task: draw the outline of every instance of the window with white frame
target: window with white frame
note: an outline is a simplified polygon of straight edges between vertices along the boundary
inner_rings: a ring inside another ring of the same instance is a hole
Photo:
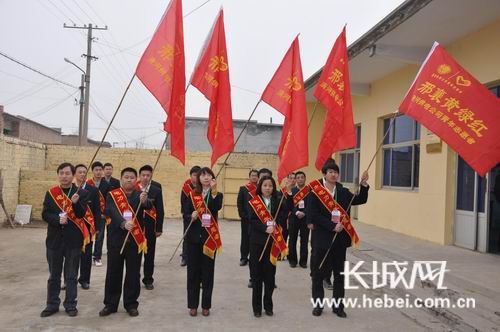
[[[349,184],[353,184],[358,182],[359,178],[360,154],[361,127],[360,125],[359,125],[355,126],[356,134],[356,147],[351,149],[344,150],[340,152],[340,182]]]
[[[414,120],[404,115],[401,115],[396,117],[391,127],[391,118],[383,119],[384,134],[389,130],[388,134],[385,138],[383,144],[383,168],[382,181],[383,187],[389,187],[415,189],[419,187],[419,171],[420,149],[420,125]]]

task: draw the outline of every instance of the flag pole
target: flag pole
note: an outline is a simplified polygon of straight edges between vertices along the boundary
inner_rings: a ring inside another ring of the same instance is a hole
[[[225,167],[228,160],[230,156],[234,151],[236,148],[236,146],[243,133],[246,129],[254,114],[259,105],[262,101],[262,99],[259,99],[259,100],[255,106],[244,126],[238,136],[233,146],[233,149],[227,155],[221,167],[216,175],[216,179],[217,179],[221,172],[224,167]]]
[[[169,133],[167,133],[165,140],[164,140],[159,152],[152,171],[151,178],[147,187],[145,188],[145,192],[148,193],[152,183],[153,177],[163,151],[165,147],[169,137]],[[129,230],[125,238],[120,251],[120,255],[122,254],[126,244],[131,232],[131,230]],[[140,200],[139,203],[134,215],[137,220],[137,214],[142,204]]]
[[[314,105],[311,117],[308,122],[308,129],[309,129],[313,119],[316,112],[319,101],[317,100]]]
[[[365,172],[368,172],[375,159],[384,143],[385,139],[389,133],[394,124],[396,118],[398,114],[397,110],[391,118],[391,121],[389,126],[384,135],[379,145],[368,166]],[[336,239],[338,233],[335,233],[335,234],[330,245],[319,266],[318,271],[322,268],[323,264],[331,250],[334,243]],[[352,205],[354,198],[359,195],[359,190],[360,184],[358,181],[357,186],[357,190],[355,195],[353,195],[348,206],[346,210],[346,214],[348,212]]]

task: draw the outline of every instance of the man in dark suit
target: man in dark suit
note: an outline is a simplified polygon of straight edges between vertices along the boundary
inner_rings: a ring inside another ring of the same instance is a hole
[[[87,191],[87,195],[83,197],[87,203],[86,210],[87,206],[91,214],[86,213],[84,218],[86,226],[90,234],[90,243],[86,244],[85,251],[81,256],[80,263],[80,275],[78,281],[83,289],[86,290],[90,288],[90,281],[92,262],[93,236],[95,238],[96,230],[96,220],[101,219],[101,214],[99,202],[99,190],[86,182],[87,172],[87,167],[82,164],[75,165],[75,182],[77,186]]]
[[[367,182],[369,173],[364,172],[361,178],[359,194],[355,196],[346,188],[337,182],[339,175],[339,167],[331,157],[325,163],[322,168],[323,178],[319,180],[319,195],[311,182],[311,191],[306,209],[307,223],[313,225],[312,240],[311,274],[312,280],[312,298],[316,301],[322,301],[324,297],[323,281],[333,268],[334,277],[333,290],[333,298],[341,303],[331,309],[339,317],[345,318],[344,304],[342,303],[345,293],[343,272],[347,248],[351,246],[352,239],[347,231],[341,218],[341,211],[332,204],[333,209],[325,206],[325,197],[336,202],[349,216],[351,199],[353,205],[359,205],[367,202],[369,186]],[[313,309],[313,316],[320,316],[323,309],[320,305]],[[321,261],[327,255],[323,265],[320,270]]]
[[[148,193],[148,197],[153,203],[153,208],[149,210],[144,210],[145,230],[148,246],[148,251],[144,256],[143,277],[142,281],[148,291],[154,288],[153,284],[154,280],[153,276],[154,270],[155,251],[156,245],[156,238],[161,236],[163,231],[164,211],[163,202],[162,187],[160,183],[155,181],[152,181],[153,169],[150,165],[143,165],[139,171],[139,181],[137,184],[138,191],[145,191]]]
[[[113,172],[113,165],[109,162],[104,164],[104,180],[108,182],[110,191],[114,189],[120,188],[120,180],[117,179],[112,176]]]
[[[184,220],[191,217],[190,216],[189,212],[186,212],[191,203],[191,200],[189,196],[190,192],[194,190],[198,175],[197,174],[201,167],[199,166],[193,166],[190,170],[190,178],[185,181],[181,190],[180,200],[181,208],[181,214]],[[184,267],[187,265],[187,242],[183,240],[181,256],[181,261],[180,265]],[[187,232],[186,231],[186,227],[184,222],[183,225],[183,233]]]
[[[255,193],[257,183],[259,178],[258,175],[258,170],[252,169],[249,173],[249,182],[245,185],[240,187],[239,192],[237,198],[237,203],[238,213],[241,220],[241,230],[240,253],[240,266],[244,266],[248,264],[249,248],[249,222],[247,213],[248,209],[247,204],[251,197],[249,196],[251,192]]]
[[[307,268],[308,255],[309,231],[307,224],[305,210],[306,212],[307,199],[310,194],[306,185],[306,176],[304,172],[300,171],[295,174],[297,186],[292,188],[292,192],[294,205],[289,218],[289,249],[288,258],[290,266],[294,269],[298,264],[303,268]],[[297,257],[297,241],[300,233],[300,258]]]
[[[41,317],[48,317],[59,311],[60,300],[59,296],[61,288],[61,276],[63,269],[66,283],[66,294],[63,305],[67,314],[72,317],[77,316],[77,279],[80,256],[83,247],[89,240],[89,234],[84,222],[80,219],[84,217],[87,203],[82,197],[87,196],[87,191],[82,189],[78,190],[77,186],[72,183],[75,171],[74,166],[69,163],[63,163],[58,166],[57,170],[59,185],[53,187],[47,191],[43,204],[42,219],[48,224],[46,242],[46,255],[49,268],[49,277],[47,287],[47,306],[41,313]]]
[[[100,316],[107,316],[117,311],[123,289],[123,304],[125,309],[131,317],[138,316],[138,300],[140,293],[140,272],[142,252],[147,250],[144,230],[144,210],[152,209],[153,205],[146,192],[140,192],[136,190],[137,172],[134,168],[126,167],[121,172],[121,182],[122,186],[109,192],[106,202],[106,215],[111,218],[111,222],[108,226],[107,249],[107,265],[104,302],[105,306],[99,313]],[[120,252],[126,238],[127,238],[122,255]],[[123,281],[123,272],[125,266],[125,278]],[[133,216],[137,210],[137,215]]]

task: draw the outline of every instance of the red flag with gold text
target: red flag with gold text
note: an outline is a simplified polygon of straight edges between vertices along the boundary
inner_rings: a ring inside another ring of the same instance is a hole
[[[172,0],[163,16],[161,21],[157,28],[153,37],[141,58],[136,70],[136,75],[157,100],[168,115],[167,120],[164,124],[164,130],[170,133],[171,147],[171,154],[184,164],[185,158],[184,130],[185,124],[185,64],[182,7],[181,0]]]
[[[463,158],[479,175],[483,176],[500,161],[500,99],[493,95],[489,90],[462,67],[437,43],[435,43],[406,96],[400,106],[399,111],[413,118],[438,136]]]
[[[281,113],[285,116],[280,145],[278,152],[279,157],[278,174],[279,183],[285,177],[296,170],[308,165],[308,137],[306,101],[300,55],[298,35],[290,47],[273,77],[264,91],[261,99]]]

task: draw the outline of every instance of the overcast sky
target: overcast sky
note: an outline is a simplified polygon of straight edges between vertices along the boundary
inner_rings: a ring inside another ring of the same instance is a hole
[[[168,4],[169,0],[0,0],[0,51],[9,55],[41,71],[79,87],[81,72],[63,60],[66,56],[85,70],[85,59],[80,56],[86,52],[86,30],[64,29],[62,23],[82,25],[90,23],[109,27],[108,31],[94,31],[95,40],[92,53],[100,59],[92,63],[91,78],[91,106],[89,120],[89,138],[100,140],[126,86],[133,74],[137,64]],[[210,0],[205,4],[206,0],[183,0],[184,16],[196,9],[184,19],[186,66],[186,77],[189,78],[201,47],[220,7],[224,6],[232,97],[233,119],[247,119],[296,34],[300,33],[301,58],[305,80],[323,65],[343,25],[347,23],[347,44],[353,42],[400,4],[401,0]],[[79,96],[78,90],[54,82],[0,56],[0,104],[5,106],[5,112],[24,116],[52,127],[62,127],[64,133],[77,133],[79,108],[75,101]],[[137,78],[133,84],[106,140],[133,147],[140,143],[149,148],[159,148],[164,138],[161,129],[166,114]],[[187,93],[186,116],[208,117],[209,104],[197,90],[191,87]],[[281,114],[262,103],[254,117],[258,122],[283,122]]]

